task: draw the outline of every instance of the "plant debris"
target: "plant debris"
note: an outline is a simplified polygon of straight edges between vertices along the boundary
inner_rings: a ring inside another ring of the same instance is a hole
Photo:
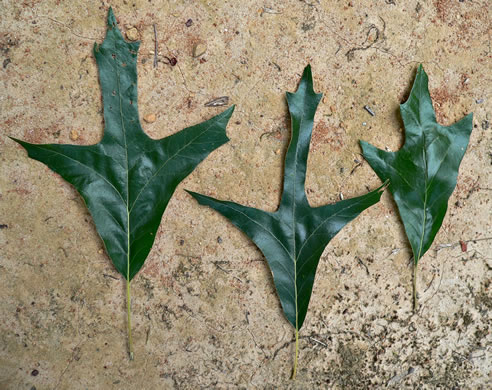
[[[375,114],[373,110],[367,105],[366,104],[363,108],[372,116],[375,116]]]
[[[224,106],[228,104],[229,102],[229,97],[227,96],[223,96],[216,98],[204,104],[205,107],[215,107]]]
[[[154,38],[154,60],[153,64],[154,68],[156,68],[158,63],[158,57],[157,59],[158,51],[158,46],[157,35],[156,26],[157,25],[153,24]]]

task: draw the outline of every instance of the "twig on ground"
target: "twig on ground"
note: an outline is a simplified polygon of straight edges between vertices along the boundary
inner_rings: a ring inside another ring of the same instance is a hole
[[[158,60],[158,46],[157,35],[156,26],[157,25],[153,24],[154,36],[154,60],[153,64],[154,68],[157,68]]]

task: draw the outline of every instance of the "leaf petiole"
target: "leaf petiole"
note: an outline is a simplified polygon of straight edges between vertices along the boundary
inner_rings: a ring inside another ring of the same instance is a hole
[[[417,264],[418,263],[414,262],[413,282],[413,310],[415,314],[417,311],[418,306],[417,295]]]
[[[128,278],[126,282],[127,288],[127,318],[128,336],[128,340],[129,356],[130,360],[134,360],[133,345],[132,341],[131,324],[131,300],[130,285],[130,281]]]
[[[293,371],[292,375],[291,380],[295,380],[296,378],[298,361],[299,345],[299,332],[297,328],[295,330],[295,357]]]

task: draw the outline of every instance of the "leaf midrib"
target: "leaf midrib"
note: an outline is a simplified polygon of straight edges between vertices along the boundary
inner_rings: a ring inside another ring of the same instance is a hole
[[[423,146],[423,150],[422,152],[424,164],[424,182],[425,186],[424,195],[423,212],[422,231],[419,246],[418,254],[415,260],[416,264],[418,262],[421,256],[422,250],[426,229],[427,209],[426,210],[427,204],[427,199],[428,191],[427,193],[428,171],[427,161],[426,142],[426,138],[423,129],[422,128]]]
[[[418,251],[415,261],[417,263],[421,257],[426,230],[427,214],[428,191],[431,185],[448,153],[451,147],[451,143],[449,143],[445,153],[439,163],[435,173],[429,181],[428,173],[427,158],[427,149],[425,132],[420,120],[414,112],[410,109],[405,111],[409,113],[419,128],[423,138],[423,144],[424,176],[424,193],[423,206],[422,227],[422,231],[419,244]],[[421,112],[420,106],[420,102],[424,100],[423,93],[424,93],[422,85],[418,83],[418,91],[419,113]],[[390,165],[386,165],[391,168],[408,184],[409,184],[405,177],[401,175],[399,170]],[[440,135],[437,131],[437,136],[432,140],[430,144],[438,139]],[[435,122],[435,126],[439,126],[439,124]],[[422,79],[419,83],[423,83]]]
[[[427,154],[427,149],[426,138],[425,133],[423,127],[419,124],[419,125],[423,139],[423,148],[422,152],[424,165],[424,191],[423,208],[422,225],[422,229],[417,256],[415,259],[416,264],[422,256],[422,252],[426,230],[427,215],[428,211],[427,212],[428,191],[431,185],[438,173],[443,162],[446,158],[448,154],[451,147],[451,143],[448,143],[448,146],[442,158],[439,162],[435,173],[430,179],[428,175]],[[430,145],[440,137],[439,131],[436,137],[433,138],[429,145]],[[439,126],[437,123],[434,125]]]
[[[125,158],[126,168],[125,166],[126,184],[126,202],[124,202],[126,207],[127,227],[126,225],[127,241],[126,245],[127,269],[127,273],[126,278],[128,283],[130,280],[130,222],[129,199],[129,171],[128,146],[126,129],[124,121],[124,117],[122,109],[121,82],[120,84],[120,72],[115,58],[112,66],[115,71],[117,84],[119,103],[120,121],[124,139]],[[114,39],[114,52],[117,52],[116,41]]]
[[[298,141],[296,147],[296,151],[294,161],[295,162],[294,167],[293,193],[292,212],[292,224],[293,250],[294,274],[294,291],[295,299],[296,331],[299,329],[298,322],[298,302],[297,279],[297,265],[298,257],[296,251],[296,236],[295,223],[296,195],[295,190],[296,192],[297,175],[298,155],[302,125],[303,125],[305,108],[304,106],[301,116],[299,124],[298,137]]]

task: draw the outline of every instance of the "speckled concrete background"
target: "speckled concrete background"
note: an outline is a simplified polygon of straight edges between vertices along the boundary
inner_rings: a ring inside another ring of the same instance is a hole
[[[0,226],[0,389],[9,389],[365,389],[485,389],[491,387],[492,348],[490,283],[492,262],[491,177],[492,141],[490,6],[488,0],[382,1],[182,1],[128,0],[111,2],[123,30],[142,39],[138,65],[140,115],[156,115],[154,123],[143,122],[146,133],[158,139],[217,114],[224,109],[203,107],[211,99],[224,95],[237,107],[227,131],[231,141],[210,155],[179,187],[167,209],[153,249],[143,269],[132,282],[135,361],[127,360],[124,284],[104,252],[91,218],[75,190],[43,165],[30,159],[7,135],[35,142],[90,144],[100,140],[103,130],[101,97],[91,45],[103,41],[108,1],[2,1],[0,24]],[[308,169],[307,192],[312,206],[362,194],[379,183],[367,163],[360,164],[359,138],[397,151],[404,137],[397,105],[405,100],[419,62],[429,74],[431,92],[440,122],[447,125],[474,111],[474,129],[447,215],[432,248],[421,261],[418,285],[422,307],[416,315],[411,312],[411,284],[410,249],[389,194],[344,229],[328,246],[320,262],[310,307],[301,335],[300,370],[296,383],[289,380],[294,350],[292,329],[283,316],[268,268],[261,254],[249,240],[218,214],[197,205],[182,189],[186,188],[273,211],[280,197],[283,157],[290,134],[284,92],[295,90],[304,65],[312,63],[316,90],[325,94],[316,117]],[[154,24],[157,30],[160,63],[153,68]],[[377,115],[371,117],[362,106],[369,105]],[[175,67],[168,65],[166,57],[178,59]]]

